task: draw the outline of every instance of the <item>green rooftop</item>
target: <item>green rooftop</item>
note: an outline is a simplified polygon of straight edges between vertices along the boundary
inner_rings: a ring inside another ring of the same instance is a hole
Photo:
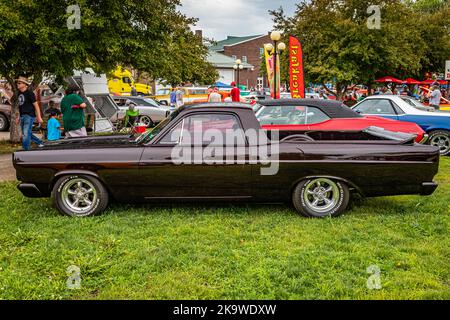
[[[264,36],[262,35],[254,35],[252,36],[239,37],[235,36],[228,36],[227,39],[220,41],[217,42],[217,44],[209,48],[210,50],[215,51],[222,51],[224,50],[224,46],[229,46],[234,45],[238,43],[247,41]]]

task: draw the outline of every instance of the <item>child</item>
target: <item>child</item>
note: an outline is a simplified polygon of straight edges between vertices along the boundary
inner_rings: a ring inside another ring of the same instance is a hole
[[[49,120],[47,124],[47,140],[52,141],[58,140],[61,138],[60,125],[59,121],[58,120],[60,114],[59,110],[55,109],[51,109],[50,112],[49,116]]]

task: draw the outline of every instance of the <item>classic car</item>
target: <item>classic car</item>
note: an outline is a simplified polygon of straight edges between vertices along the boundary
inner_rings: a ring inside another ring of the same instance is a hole
[[[388,130],[414,134],[418,143],[425,142],[427,138],[424,131],[416,124],[408,122],[397,121],[374,116],[363,116],[337,101],[312,99],[305,99],[299,104],[298,100],[271,100],[259,102],[261,106],[256,112],[256,116],[265,130],[277,130],[283,132],[283,137],[287,134],[307,133],[313,131],[321,131],[323,135],[327,133],[332,141],[338,137],[336,136],[344,137],[346,132],[350,133],[363,130],[368,127],[375,126]]]
[[[95,215],[105,210],[110,199],[121,202],[168,201],[212,201],[291,202],[300,214],[309,217],[337,216],[344,212],[352,195],[357,193],[367,197],[408,194],[431,195],[438,186],[433,180],[439,168],[439,150],[435,147],[414,143],[414,136],[407,133],[403,139],[386,139],[361,141],[317,141],[307,135],[295,134],[278,141],[267,139],[252,109],[244,104],[209,103],[179,108],[151,131],[138,136],[103,136],[67,139],[46,144],[43,148],[13,153],[13,162],[19,182],[18,188],[25,196],[37,198],[53,196],[55,206],[64,214],[78,217]],[[225,136],[226,140],[211,138]]]
[[[126,112],[130,104],[134,104],[135,108],[139,111],[139,122],[143,123],[149,128],[160,122],[167,117],[170,113],[170,108],[166,106],[160,104],[156,101],[154,99],[141,97],[133,97],[113,96],[113,99],[119,107],[119,111],[117,115],[117,119],[112,120],[118,121],[122,121],[125,117]]]
[[[353,107],[356,112],[366,115],[373,115],[396,120],[415,123],[419,125],[429,136],[428,143],[439,148],[442,155],[450,155],[450,112],[440,111],[431,112],[419,109],[404,101],[401,96],[393,95],[377,95],[368,97]]]

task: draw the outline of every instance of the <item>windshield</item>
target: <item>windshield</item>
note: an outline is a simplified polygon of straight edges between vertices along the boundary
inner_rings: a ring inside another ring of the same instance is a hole
[[[168,124],[172,122],[172,120],[178,116],[180,110],[176,110],[173,112],[156,126],[151,130],[141,134],[135,141],[137,143],[147,144],[148,143],[162,131]]]
[[[406,98],[402,97],[402,100],[406,102],[410,105],[419,110],[428,111],[428,108],[419,101],[414,99],[408,98]]]
[[[128,100],[130,100],[141,106],[148,106],[159,107],[159,104],[154,100],[150,98],[128,98]]]

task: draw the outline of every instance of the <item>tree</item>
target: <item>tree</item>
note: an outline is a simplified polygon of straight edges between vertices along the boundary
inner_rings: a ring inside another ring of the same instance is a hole
[[[398,76],[406,74],[418,74],[422,68],[427,53],[427,44],[423,37],[422,28],[418,28],[421,13],[399,0],[374,0],[369,2],[356,0],[313,0],[311,1],[301,1],[293,17],[286,17],[281,9],[272,12],[276,28],[283,30],[285,35],[291,34],[296,36],[302,41],[305,61],[305,76],[307,80],[316,83],[335,82],[339,98],[350,83],[365,83],[370,87],[372,81],[378,77],[387,75]],[[377,5],[380,10],[380,28],[369,26],[367,20],[374,14],[368,9],[369,5]]]
[[[183,81],[198,82],[213,82],[217,76],[211,65],[206,62],[207,48],[190,30],[189,26],[195,24],[196,19],[189,18],[178,12],[176,6],[181,4],[179,0],[77,0],[80,16],[80,28],[69,28],[77,19],[77,7],[67,7],[73,3],[66,0],[18,0],[0,2],[0,74],[6,78],[14,91],[12,102],[13,109],[11,135],[12,142],[19,142],[19,132],[15,123],[18,116],[18,93],[13,80],[21,75],[32,76],[36,85],[44,72],[60,77],[65,77],[72,74],[73,70],[91,67],[97,72],[109,72],[119,65],[131,66],[146,73],[153,79],[165,78],[176,84]]]

